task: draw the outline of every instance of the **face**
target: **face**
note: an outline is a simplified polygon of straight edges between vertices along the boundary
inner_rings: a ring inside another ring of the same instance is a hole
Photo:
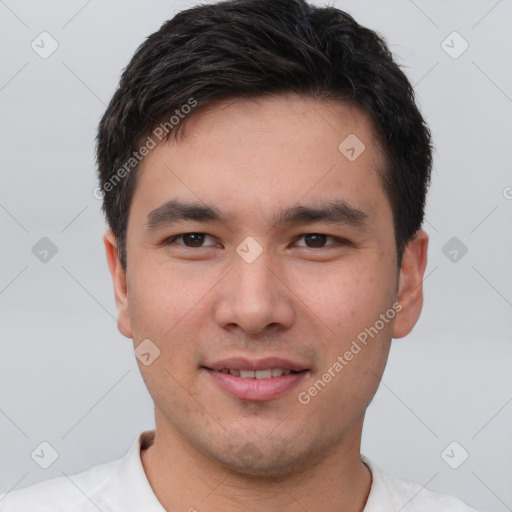
[[[157,431],[167,432],[222,465],[249,474],[277,475],[324,458],[350,439],[352,444],[359,439],[364,413],[375,392],[384,369],[392,337],[401,337],[411,330],[421,311],[421,280],[426,262],[427,237],[422,231],[406,248],[401,269],[397,265],[392,213],[378,171],[383,164],[370,121],[357,107],[289,95],[257,100],[238,100],[201,108],[188,119],[184,140],[157,145],[141,163],[127,227],[127,269],[124,273],[116,256],[116,241],[109,232],[105,236],[107,255],[114,280],[121,332],[150,354],[139,366],[155,405]]]

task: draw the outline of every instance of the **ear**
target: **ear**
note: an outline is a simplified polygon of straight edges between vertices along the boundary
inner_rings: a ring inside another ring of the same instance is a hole
[[[121,264],[118,253],[118,245],[117,240],[111,230],[107,230],[103,236],[106,252],[107,261],[110,271],[112,277],[115,295],[115,299],[118,312],[118,329],[126,338],[132,338],[132,333],[127,293],[126,274]]]
[[[400,270],[397,301],[402,307],[397,314],[393,329],[392,338],[400,338],[405,336],[411,332],[421,313],[423,302],[423,278],[427,262],[428,235],[425,231],[419,230],[414,237],[407,245],[404,251]]]

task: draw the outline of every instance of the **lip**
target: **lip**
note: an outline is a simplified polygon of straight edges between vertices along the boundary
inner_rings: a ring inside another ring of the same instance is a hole
[[[277,398],[293,388],[310,373],[307,369],[299,372],[266,379],[246,379],[217,371],[209,368],[203,367],[203,369],[216,385],[233,397],[243,400],[256,401],[265,401]],[[281,366],[273,366],[275,367],[284,368]]]
[[[306,364],[279,357],[263,357],[256,359],[249,359],[245,357],[232,357],[205,364],[202,368],[217,386],[230,395],[241,400],[264,401],[277,398],[293,388],[309,374],[309,369]],[[266,379],[246,379],[218,371],[226,368],[253,371],[275,368],[287,369],[299,372]]]
[[[208,369],[219,370],[226,368],[231,369],[250,370],[254,371],[272,368],[277,368],[288,369],[299,372],[308,369],[306,365],[283,358],[273,357],[266,357],[258,359],[254,359],[250,360],[243,357],[232,357],[205,364],[204,367]]]

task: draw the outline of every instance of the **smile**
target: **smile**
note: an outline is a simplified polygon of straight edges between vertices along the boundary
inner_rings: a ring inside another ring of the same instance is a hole
[[[246,370],[230,368],[222,368],[218,370],[206,367],[202,367],[210,381],[215,387],[232,398],[248,401],[266,401],[283,397],[294,388],[309,374],[309,370],[295,371],[290,369],[276,368],[272,368],[256,370]]]
[[[216,371],[221,373],[228,374],[245,379],[267,379],[279,377],[283,375],[288,375],[292,373],[299,373],[290,369],[277,368],[273,368],[258,370],[247,370],[228,368],[224,368]]]

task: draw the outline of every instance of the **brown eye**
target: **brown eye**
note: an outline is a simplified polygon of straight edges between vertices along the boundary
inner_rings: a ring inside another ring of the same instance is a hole
[[[304,239],[305,244],[299,244],[299,246],[304,246],[310,248],[322,248],[326,246],[327,239],[333,238],[332,236],[316,233],[309,233],[301,236],[299,240]],[[333,245],[332,244],[327,244],[328,245]]]
[[[185,233],[178,235],[173,236],[166,240],[165,243],[167,245],[178,245],[191,248],[195,248],[208,247],[208,245],[204,246],[205,239],[210,236],[205,233],[199,233],[193,232],[191,233]]]
[[[306,244],[310,247],[322,247],[326,244],[327,237],[326,235],[318,234],[306,234],[305,237]]]
[[[205,236],[204,234],[200,233],[188,233],[181,236],[184,243],[186,246],[195,247],[199,247],[203,244]]]

